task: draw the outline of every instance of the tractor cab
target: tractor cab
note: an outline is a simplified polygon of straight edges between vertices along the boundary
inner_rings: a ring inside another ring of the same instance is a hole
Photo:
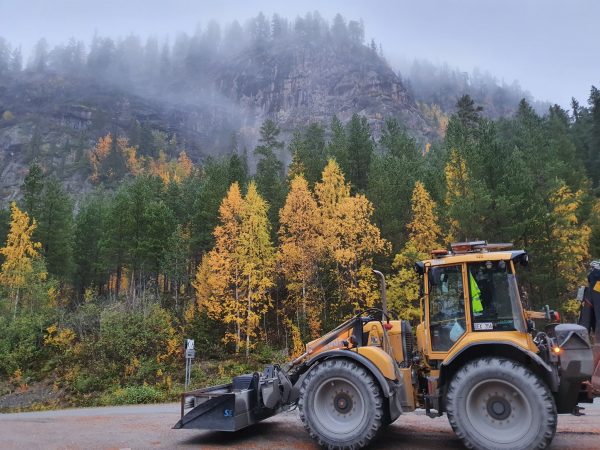
[[[526,315],[522,307],[514,265],[527,263],[527,252],[520,250],[514,251],[510,250],[511,244],[488,244],[484,241],[452,244],[450,251],[433,251],[434,258],[418,263],[418,271],[423,275],[424,305],[421,324],[418,328],[418,334],[423,334],[422,347],[423,352],[431,360],[444,360],[454,347],[466,340],[486,340],[485,336],[469,336],[473,334],[494,333],[486,338],[498,340],[498,333],[508,332],[506,338],[532,350],[534,345],[527,331]]]

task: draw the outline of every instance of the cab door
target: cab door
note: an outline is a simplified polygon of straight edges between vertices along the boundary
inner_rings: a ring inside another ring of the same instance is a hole
[[[425,331],[427,338],[427,351],[429,359],[443,360],[449,352],[466,333],[470,326],[470,322],[468,314],[468,293],[466,281],[466,268],[463,263],[449,265],[429,267],[426,273],[425,287],[426,291]]]

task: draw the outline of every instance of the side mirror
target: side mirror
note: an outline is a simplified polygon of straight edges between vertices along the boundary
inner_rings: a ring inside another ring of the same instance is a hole
[[[440,284],[442,272],[440,268],[438,267],[433,267],[429,269],[428,276],[429,284],[432,286],[436,286]]]
[[[418,262],[414,264],[414,269],[417,274],[422,275],[424,274],[424,266],[423,262]]]
[[[525,253],[519,258],[519,262],[523,267],[527,267],[529,263],[529,257],[527,253]]]

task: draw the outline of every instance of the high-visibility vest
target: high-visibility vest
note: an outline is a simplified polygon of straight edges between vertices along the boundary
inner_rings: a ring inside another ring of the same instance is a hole
[[[469,271],[469,276],[471,296],[472,308],[474,315],[481,315],[483,312],[483,308],[481,300],[481,292],[472,274]]]

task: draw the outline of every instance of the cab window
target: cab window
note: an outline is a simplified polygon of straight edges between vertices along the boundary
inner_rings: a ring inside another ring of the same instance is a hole
[[[512,271],[509,261],[484,261],[468,264],[468,287],[473,331],[524,331],[524,323],[521,311],[519,307],[520,301],[515,277]]]
[[[454,344],[466,331],[464,296],[464,291],[461,264],[443,267],[434,267],[429,270],[429,319],[432,351],[448,351]]]

